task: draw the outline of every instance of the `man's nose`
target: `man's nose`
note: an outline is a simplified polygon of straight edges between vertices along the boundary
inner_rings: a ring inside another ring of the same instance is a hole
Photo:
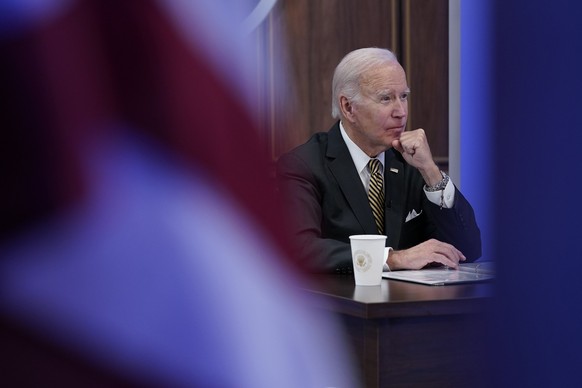
[[[397,100],[394,105],[394,108],[392,112],[392,116],[396,118],[402,118],[406,116],[407,112],[407,110],[406,103],[400,100]]]

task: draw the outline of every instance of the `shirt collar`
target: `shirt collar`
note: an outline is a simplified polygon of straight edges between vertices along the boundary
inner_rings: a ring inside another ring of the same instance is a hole
[[[362,173],[366,167],[368,163],[371,158],[363,151],[350,139],[345,130],[341,121],[340,121],[339,125],[341,134],[343,139],[347,146],[358,173]],[[382,152],[375,158],[379,160],[382,166],[382,170],[383,172],[385,157],[385,152]]]

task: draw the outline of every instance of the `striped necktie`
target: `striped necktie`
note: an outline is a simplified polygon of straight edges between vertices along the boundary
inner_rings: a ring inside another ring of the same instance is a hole
[[[383,176],[380,170],[380,161],[377,159],[370,159],[368,166],[371,176],[370,180],[368,196],[369,201],[379,234],[384,235],[384,199]]]

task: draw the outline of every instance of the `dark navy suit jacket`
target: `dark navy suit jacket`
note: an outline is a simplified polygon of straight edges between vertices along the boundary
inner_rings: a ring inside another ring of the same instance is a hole
[[[294,237],[298,255],[309,269],[316,272],[351,272],[352,265],[349,236],[355,234],[378,234],[365,190],[347,147],[341,135],[338,122],[327,132],[314,134],[308,142],[281,156],[277,164],[277,173],[280,191],[285,206],[289,207],[292,218],[289,222]],[[423,190],[424,181],[418,170],[405,162],[399,152],[389,148],[385,153],[384,181],[385,185],[385,233],[387,237],[387,245],[395,249],[406,249],[432,238],[452,244],[462,252],[470,262],[481,256],[481,238],[472,207],[456,187],[453,209],[442,208],[428,200]],[[406,222],[407,215],[413,210],[420,215]]]

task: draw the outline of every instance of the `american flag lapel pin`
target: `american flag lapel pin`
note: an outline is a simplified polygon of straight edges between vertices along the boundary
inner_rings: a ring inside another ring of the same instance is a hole
[[[397,174],[399,171],[398,169],[394,168],[390,168],[390,172],[395,173]]]

